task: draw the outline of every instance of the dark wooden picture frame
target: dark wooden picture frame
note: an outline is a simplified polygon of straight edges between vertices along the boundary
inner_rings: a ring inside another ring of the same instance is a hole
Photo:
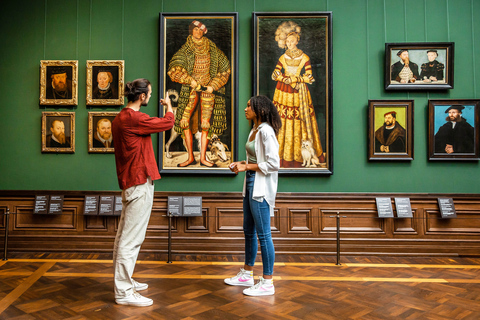
[[[86,82],[86,104],[90,106],[118,106],[124,104],[124,60],[88,60],[86,66],[87,75]]]
[[[159,135],[158,158],[159,169],[162,173],[209,174],[234,174],[228,169],[229,164],[237,159],[238,121],[237,117],[238,95],[238,12],[221,13],[160,13],[159,36],[160,49],[159,58],[159,92],[160,98],[168,93],[172,99],[176,120],[174,128]],[[209,63],[208,71],[200,78],[193,79],[192,75],[195,58],[195,44],[204,64]],[[159,103],[159,114],[164,115],[164,107]]]
[[[40,105],[57,105],[74,106],[78,104],[78,60],[40,60]]]
[[[42,112],[42,126],[41,139],[42,153],[75,153],[75,112]]]
[[[446,100],[429,100],[428,106],[429,120],[429,147],[429,160],[465,160],[476,161],[480,160],[480,100],[476,99],[448,99]],[[452,122],[456,125],[452,128]]]
[[[114,153],[114,148],[112,132],[112,123],[116,116],[120,112],[88,112],[88,153]]]
[[[414,128],[413,124],[414,104],[414,100],[369,100],[368,107],[368,117],[369,121],[368,130],[368,160],[399,160],[406,161],[414,159]]]
[[[454,83],[454,42],[427,42],[423,43],[385,43],[385,90],[442,90],[453,89]],[[405,68],[405,64],[408,64],[408,68]]]
[[[253,95],[266,95],[275,103],[282,119],[282,128],[277,136],[280,146],[280,174],[318,174],[329,175],[333,174],[333,158],[332,83],[332,12],[253,12],[253,74],[254,80]]]

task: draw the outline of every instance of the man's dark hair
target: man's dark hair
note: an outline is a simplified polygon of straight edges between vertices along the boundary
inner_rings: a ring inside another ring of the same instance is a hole
[[[267,97],[263,95],[259,95],[251,98],[250,100],[250,104],[253,110],[258,118],[261,122],[267,122],[273,129],[277,136],[278,132],[282,125],[280,115],[279,115],[276,107],[271,100]]]
[[[133,102],[137,101],[142,93],[144,93],[148,96],[148,86],[151,85],[150,81],[146,79],[142,78],[135,80],[131,82],[127,82],[125,86],[125,90],[124,94],[127,98],[129,102]]]

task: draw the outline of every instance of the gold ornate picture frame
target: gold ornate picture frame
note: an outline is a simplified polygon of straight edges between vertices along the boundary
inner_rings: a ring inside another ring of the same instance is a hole
[[[75,112],[42,112],[42,153],[75,153]]]
[[[87,60],[86,69],[86,104],[90,106],[107,106],[111,105],[116,106],[124,104],[124,60]]]
[[[74,106],[78,104],[78,60],[40,60],[40,105],[69,105]]]
[[[112,132],[112,123],[115,118],[119,112],[88,112],[88,153],[114,153],[114,148]]]

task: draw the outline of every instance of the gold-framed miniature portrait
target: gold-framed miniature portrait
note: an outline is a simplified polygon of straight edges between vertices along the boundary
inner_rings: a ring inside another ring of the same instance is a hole
[[[114,153],[114,148],[112,132],[112,123],[116,116],[120,112],[88,112],[88,153]]]
[[[86,68],[87,72],[86,83],[86,104],[92,106],[124,105],[124,60],[87,60]]]
[[[40,105],[71,105],[73,106],[78,104],[78,60],[41,60],[40,63]]]
[[[42,112],[42,153],[75,153],[75,112]]]

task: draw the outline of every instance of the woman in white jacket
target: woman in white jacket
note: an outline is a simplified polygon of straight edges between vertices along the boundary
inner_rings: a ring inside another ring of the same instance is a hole
[[[250,132],[246,146],[246,153],[247,161],[235,162],[230,165],[230,170],[236,173],[246,171],[243,193],[243,203],[244,219],[243,226],[245,237],[245,265],[236,276],[224,280],[226,284],[238,286],[250,286],[242,292],[251,296],[273,295],[275,291],[273,283],[273,270],[275,255],[270,226],[270,218],[273,214],[278,180],[278,172],[280,164],[279,151],[279,146],[276,136],[281,126],[281,119],[275,106],[270,99],[265,96],[255,96],[249,100],[245,109],[246,119],[253,122],[253,127]],[[259,276],[259,282],[254,285],[253,274],[253,268],[257,253],[257,235],[260,243],[263,267],[263,277]]]

